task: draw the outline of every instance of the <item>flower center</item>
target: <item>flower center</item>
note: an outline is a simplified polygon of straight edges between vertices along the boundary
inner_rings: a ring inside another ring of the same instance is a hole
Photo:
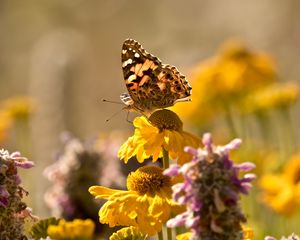
[[[160,191],[162,187],[171,187],[171,180],[169,176],[167,176],[163,175],[163,169],[160,168],[155,166],[144,166],[133,172],[127,177],[127,186],[128,190],[135,191],[136,191],[141,194],[151,193],[155,193]]]
[[[178,131],[182,131],[183,127],[183,124],[177,114],[171,111],[166,109],[161,109],[163,110],[158,110],[151,114],[150,118],[149,116],[149,121],[156,127],[161,131],[165,130],[165,129],[169,130]]]

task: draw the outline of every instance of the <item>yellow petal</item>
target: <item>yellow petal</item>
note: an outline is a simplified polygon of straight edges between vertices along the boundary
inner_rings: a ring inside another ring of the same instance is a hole
[[[101,186],[93,186],[88,189],[88,190],[92,195],[96,197],[96,199],[100,198],[107,199],[112,195],[116,193],[123,192],[127,192],[125,191],[117,190],[108,188]]]

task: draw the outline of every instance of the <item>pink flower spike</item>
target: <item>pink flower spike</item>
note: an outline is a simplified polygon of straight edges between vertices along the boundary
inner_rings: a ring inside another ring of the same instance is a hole
[[[14,159],[16,158],[20,158],[21,156],[20,152],[16,151],[16,152],[11,153],[10,157]]]
[[[252,188],[252,184],[247,182],[243,182],[245,183],[241,183],[241,186],[248,191],[249,190]]]
[[[256,175],[252,173],[247,173],[249,174],[245,174],[243,178],[243,181],[251,181],[255,179],[256,179]]]
[[[233,140],[223,147],[224,150],[227,151],[234,150],[239,148],[242,142],[242,140],[237,138]]]
[[[172,228],[180,226],[184,226],[185,224],[186,217],[186,213],[182,213],[184,214],[180,214],[175,217],[175,218],[168,220],[166,224],[168,226],[166,227]]]
[[[246,172],[250,171],[256,167],[256,165],[254,163],[250,162],[246,162],[239,164],[235,164],[234,167],[242,171]]]
[[[15,164],[18,168],[19,167],[26,169],[30,168],[34,166],[34,162],[30,161],[29,161],[25,158],[21,158],[23,159],[19,159],[15,160]]]
[[[186,146],[184,149],[184,151],[192,155],[197,156],[197,149],[196,149],[192,147]]]
[[[206,133],[203,135],[202,142],[205,146],[205,147],[208,152],[212,152],[212,142],[213,144],[212,135],[210,133]]]
[[[269,236],[267,236],[263,239],[266,240],[276,240],[276,238]]]
[[[171,164],[169,168],[164,170],[163,174],[169,176],[177,176],[179,172],[180,166],[176,164]]]

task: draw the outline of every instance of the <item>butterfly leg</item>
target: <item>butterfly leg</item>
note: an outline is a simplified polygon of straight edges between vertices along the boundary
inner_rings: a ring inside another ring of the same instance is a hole
[[[127,111],[126,121],[129,123],[133,124],[133,121],[130,121],[129,118],[129,113],[131,112]]]

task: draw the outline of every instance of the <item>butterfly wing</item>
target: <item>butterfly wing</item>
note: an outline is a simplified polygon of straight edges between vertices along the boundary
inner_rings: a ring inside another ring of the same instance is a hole
[[[126,86],[128,90],[129,96],[125,98],[124,104],[131,105],[136,109],[140,111],[151,111],[160,108],[168,107],[174,105],[177,100],[188,97],[191,93],[191,88],[184,76],[173,66],[162,64],[158,58],[145,51],[141,45],[136,40],[129,39],[124,42],[122,50],[122,64],[125,82]],[[127,100],[130,95],[131,101]]]

